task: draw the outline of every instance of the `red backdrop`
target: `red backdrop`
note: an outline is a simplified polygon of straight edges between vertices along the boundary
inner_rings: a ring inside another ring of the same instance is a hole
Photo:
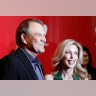
[[[6,55],[10,53],[16,46],[15,39],[15,34],[17,26],[19,25],[22,20],[29,18],[37,18],[43,20],[48,26],[48,31],[47,38],[48,46],[46,48],[46,52],[38,56],[38,57],[43,65],[44,70],[45,74],[50,73],[52,70],[52,64],[51,60],[53,56],[55,49],[60,42],[65,39],[70,38],[75,40],[79,42],[83,45],[87,46],[90,50],[92,55],[93,63],[93,67],[96,67],[96,59],[95,61],[96,54],[95,50],[96,50],[96,17],[94,16],[0,16],[0,58],[1,58]]]

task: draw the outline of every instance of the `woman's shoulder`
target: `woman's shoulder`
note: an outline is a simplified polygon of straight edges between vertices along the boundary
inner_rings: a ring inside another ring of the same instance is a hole
[[[53,78],[54,78],[52,74],[46,74],[45,76],[45,80],[53,80]]]

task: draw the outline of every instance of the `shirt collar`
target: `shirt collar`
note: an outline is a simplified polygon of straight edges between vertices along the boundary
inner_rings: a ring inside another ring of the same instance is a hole
[[[37,61],[38,61],[37,58],[34,57],[25,50],[22,48],[20,48],[28,58],[31,63],[35,62],[34,63]]]

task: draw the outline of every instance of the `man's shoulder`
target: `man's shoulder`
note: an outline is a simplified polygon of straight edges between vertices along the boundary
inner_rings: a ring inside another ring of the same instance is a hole
[[[9,54],[5,56],[0,59],[0,63],[5,63],[3,62],[7,63],[13,61],[15,58],[16,60],[16,56],[15,53],[10,53],[12,54]]]
[[[16,49],[16,51],[10,53],[9,54],[4,56],[5,56],[0,59],[0,62],[2,62],[2,61],[7,61],[8,62],[8,61],[12,61],[18,58],[18,53],[20,52],[18,50],[20,50],[20,49]],[[18,51],[18,52],[17,52]]]

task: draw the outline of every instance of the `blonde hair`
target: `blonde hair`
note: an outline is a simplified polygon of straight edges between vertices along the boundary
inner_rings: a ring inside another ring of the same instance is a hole
[[[85,79],[87,77],[87,73],[85,69],[81,66],[83,59],[82,60],[83,56],[83,51],[82,47],[79,43],[72,39],[65,39],[67,40],[63,40],[57,47],[55,51],[54,56],[52,60],[53,61],[53,65],[55,68],[54,72],[62,71],[62,64],[60,62],[64,56],[65,51],[66,47],[67,47],[73,44],[77,46],[78,50],[78,54],[79,52],[78,56],[78,60],[74,68],[74,74],[78,75],[78,77],[79,75],[81,79]]]

